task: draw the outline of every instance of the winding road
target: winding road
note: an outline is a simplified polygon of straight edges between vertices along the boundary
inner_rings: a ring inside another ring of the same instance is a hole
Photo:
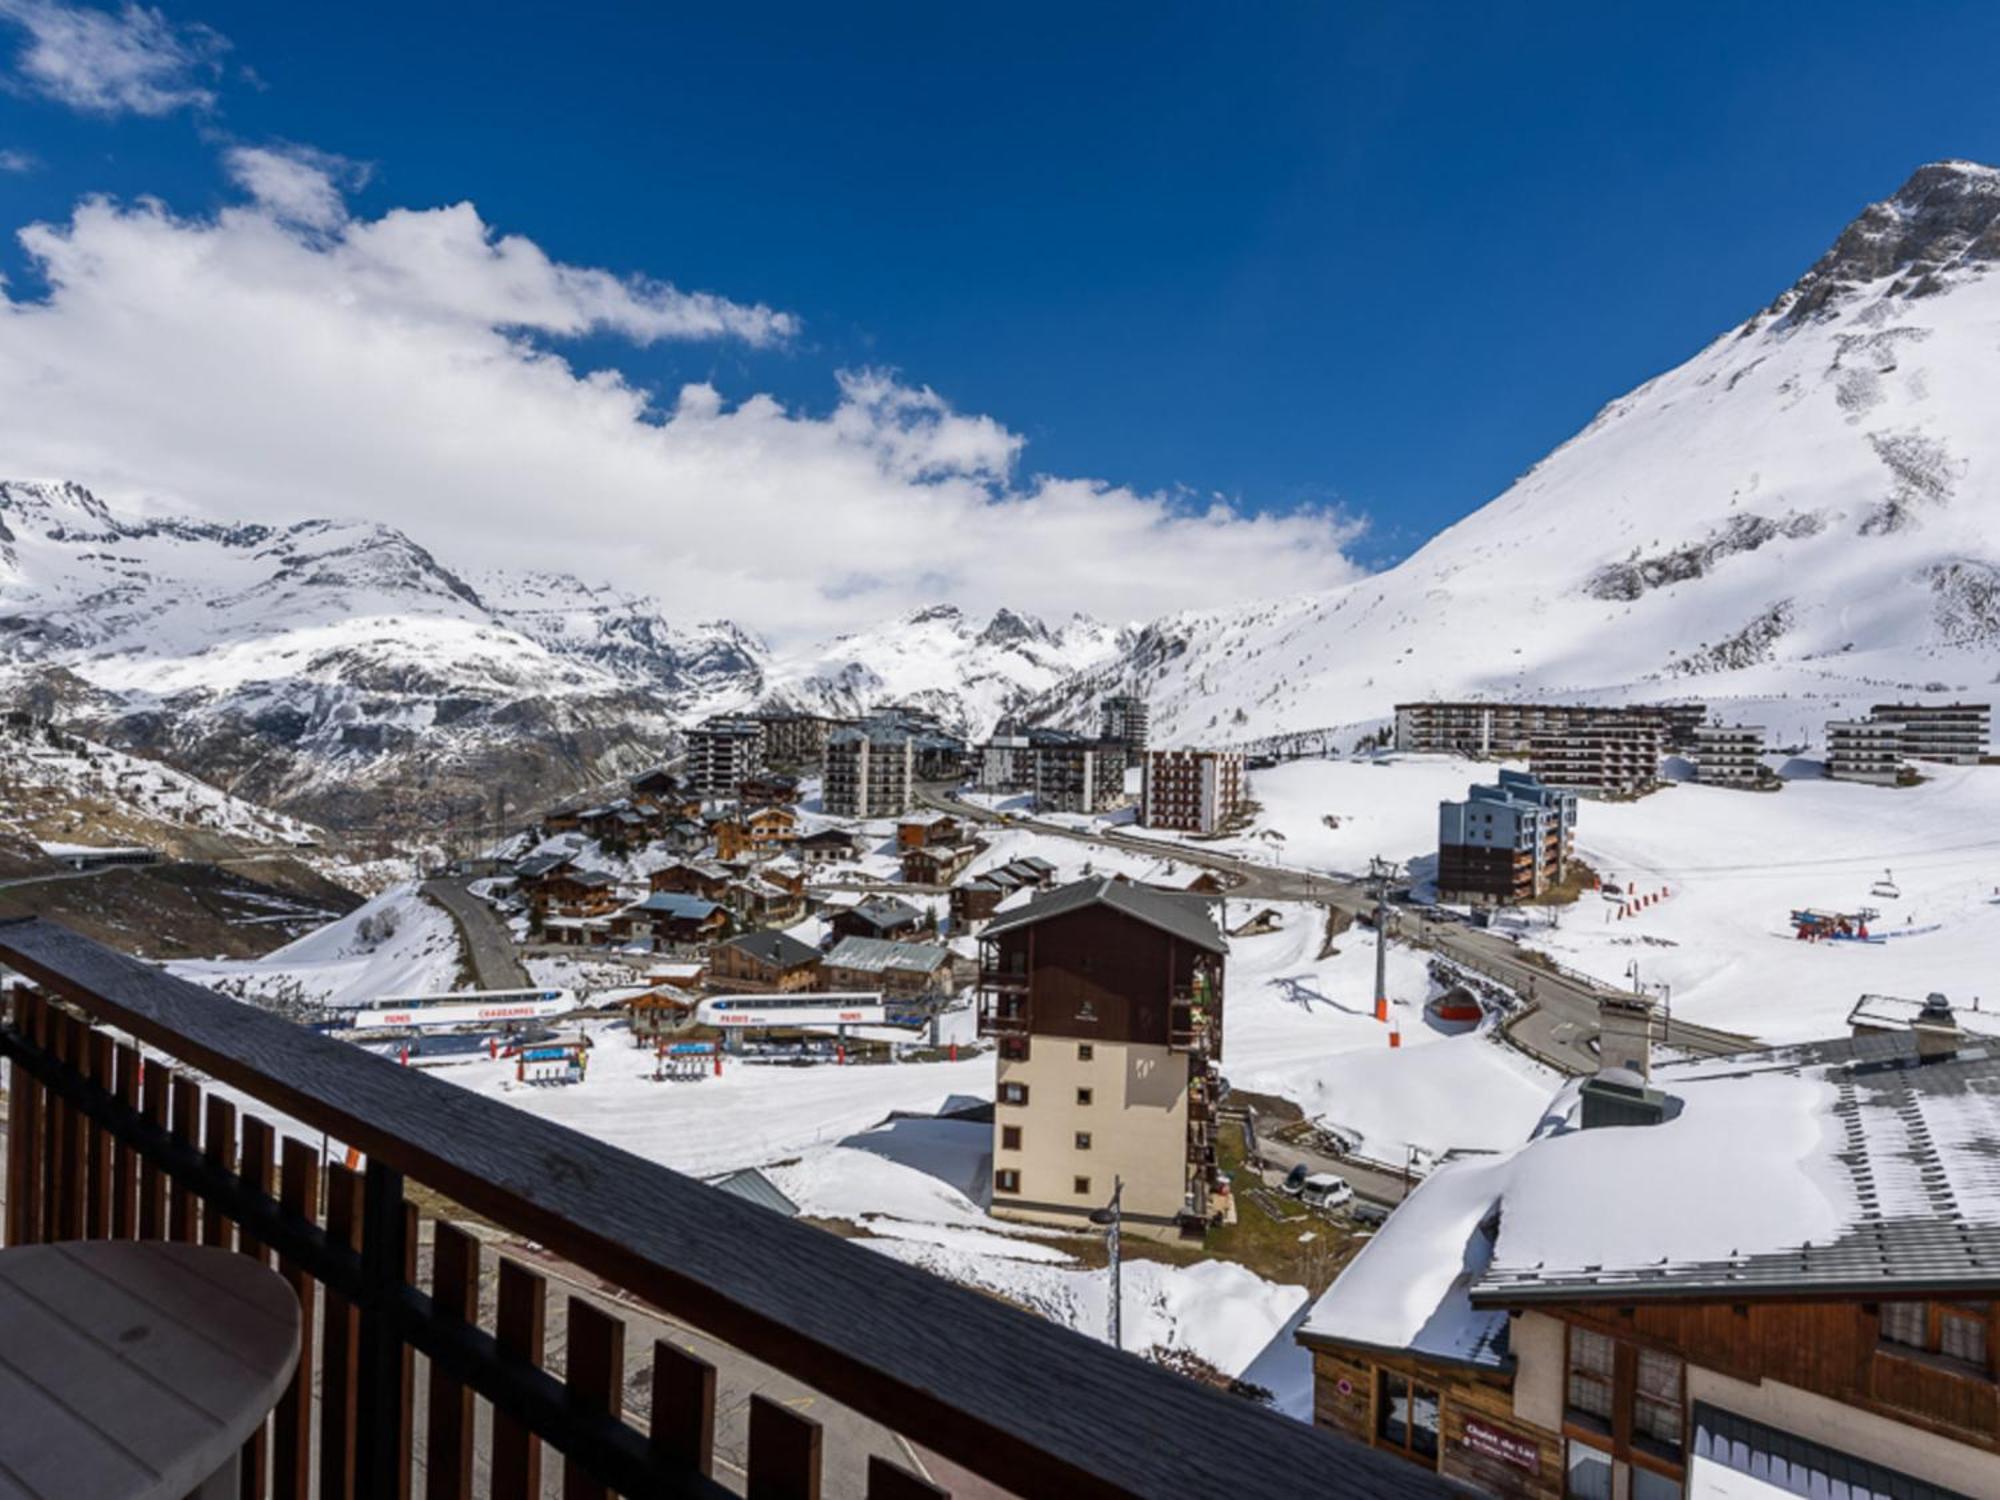
[[[1560,970],[1490,931],[1391,908],[1389,933],[1470,968],[1529,998],[1532,1007],[1506,1025],[1507,1039],[1530,1056],[1575,1075],[1590,1074],[1599,1067],[1596,1045],[1598,1006],[1602,998],[1626,993],[1569,970]],[[1033,832],[1201,866],[1233,878],[1229,898],[1317,903],[1357,916],[1374,908],[1374,898],[1362,877],[1345,874],[1322,874],[1248,860],[1231,854],[1104,829],[1085,832],[1025,816],[997,814],[960,799],[952,789],[933,785],[918,788],[918,801],[969,821],[1026,829]],[[1666,1018],[1656,1039],[1665,1045],[1700,1056],[1736,1052],[1755,1043],[1750,1037]]]
[[[462,880],[435,878],[424,881],[421,892],[450,913],[461,935],[475,985],[484,991],[533,988],[533,981],[521,961],[509,931],[488,903],[473,895]]]

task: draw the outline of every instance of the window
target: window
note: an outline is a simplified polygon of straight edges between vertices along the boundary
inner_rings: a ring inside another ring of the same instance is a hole
[[[1671,1478],[1652,1470],[1634,1464],[1630,1469],[1631,1482],[1630,1493],[1631,1500],[1680,1500],[1684,1492],[1683,1481]]]
[[[1440,1397],[1436,1390],[1411,1381],[1402,1375],[1385,1370],[1380,1373],[1377,1409],[1377,1435],[1380,1445],[1400,1450],[1409,1455],[1435,1463],[1439,1447]]]
[[[1615,1362],[1614,1341],[1607,1336],[1585,1329],[1572,1326],[1569,1331],[1567,1397],[1569,1419],[1608,1433],[1612,1425]]]
[[[1683,1363],[1677,1357],[1641,1348],[1637,1357],[1632,1430],[1633,1443],[1660,1458],[1678,1461],[1681,1456],[1683,1433]]]
[[[1093,1061],[1094,1056],[1094,1049],[1091,1043],[1079,1043],[1077,1051],[1078,1061],[1085,1062]]]
[[[1002,1130],[1002,1136],[1001,1145],[1003,1150],[1021,1150],[1021,1140],[1022,1132],[1020,1126],[1004,1126]]]
[[[1092,1138],[1090,1132],[1076,1132],[1074,1139],[1075,1149],[1083,1151],[1091,1150],[1092,1145]]]
[[[1080,1106],[1088,1106],[1092,1104],[1094,1095],[1093,1090],[1089,1088],[1077,1088],[1076,1093],[1076,1103]]]
[[[1879,1332],[1881,1341],[1898,1349],[1931,1354],[1985,1372],[1989,1370],[1988,1302],[1892,1302],[1879,1305]]]
[[[996,1193],[1005,1193],[1014,1194],[1020,1192],[1020,1173],[1015,1169],[1002,1169],[995,1172],[994,1185]]]
[[[1080,1196],[1088,1196],[1091,1191],[1091,1179],[1086,1176],[1078,1176],[1073,1178],[1073,1191]]]
[[[999,1054],[1002,1059],[1010,1061],[1028,1061],[1030,1054],[1029,1037],[1007,1036],[999,1040]]]
[[[1564,1494],[1568,1500],[1612,1500],[1613,1466],[1611,1456],[1573,1440],[1568,1445]]]
[[[1000,1103],[1024,1106],[1029,1102],[1029,1087],[1025,1084],[1011,1081],[1000,1084]]]

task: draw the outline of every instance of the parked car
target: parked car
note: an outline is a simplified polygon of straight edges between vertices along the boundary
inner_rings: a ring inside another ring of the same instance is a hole
[[[1352,1201],[1354,1195],[1351,1185],[1339,1176],[1330,1173],[1310,1174],[1305,1180],[1299,1192],[1300,1200],[1309,1206],[1325,1210],[1342,1208]]]
[[[1282,1182],[1280,1190],[1287,1196],[1298,1198],[1310,1174],[1309,1169],[1303,1162],[1291,1168]]]

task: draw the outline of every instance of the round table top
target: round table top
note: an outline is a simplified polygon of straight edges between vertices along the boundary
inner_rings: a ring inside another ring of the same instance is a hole
[[[181,1500],[230,1459],[267,1416],[291,1378],[299,1353],[300,1305],[280,1275],[247,1256],[223,1249],[158,1242],[60,1242],[0,1250],[0,1499]]]

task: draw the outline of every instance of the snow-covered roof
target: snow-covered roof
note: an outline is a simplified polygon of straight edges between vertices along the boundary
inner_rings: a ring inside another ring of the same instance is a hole
[[[1436,1170],[1411,1194],[1314,1305],[1298,1331],[1301,1338],[1319,1337],[1368,1348],[1410,1352],[1436,1360],[1496,1367],[1506,1363],[1506,1311],[1472,1308],[1468,1288],[1487,1267],[1510,1156],[1455,1159]]]
[[[1573,1089],[1531,1142],[1508,1159],[1494,1256],[1471,1291],[1485,1305],[1609,1296],[1710,1292],[1742,1301],[1761,1292],[1991,1289],[2000,1267],[2000,1049],[1977,1037],[1951,1057],[1919,1058],[1917,1036],[1906,1030],[1661,1066],[1651,1082],[1669,1097],[1669,1117],[1657,1125],[1578,1129]]]
[[[1848,1016],[1849,1025],[1859,1030],[1890,1031],[1906,1029],[1914,1023],[1926,1004],[1922,999],[1876,994],[1863,994]],[[1955,1022],[1963,1032],[1984,1037],[2000,1037],[2000,1011],[1993,1012],[1957,1007],[1953,1013]]]

